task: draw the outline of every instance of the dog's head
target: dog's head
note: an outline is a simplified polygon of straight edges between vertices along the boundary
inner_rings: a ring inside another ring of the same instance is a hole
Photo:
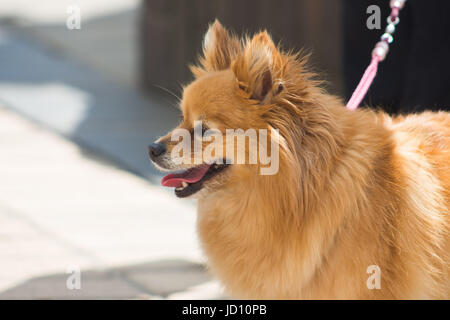
[[[281,53],[265,30],[251,38],[240,40],[230,34],[216,21],[209,29],[205,36],[203,46],[203,55],[200,60],[200,65],[190,67],[196,79],[185,88],[180,106],[183,114],[183,119],[177,128],[150,145],[149,154],[156,166],[165,171],[174,171],[163,178],[162,185],[175,187],[176,196],[185,197],[195,194],[201,196],[213,191],[232,186],[233,181],[237,181],[250,174],[261,174],[261,167],[269,167],[273,169],[270,174],[276,174],[279,165],[267,161],[279,161],[276,152],[289,152],[289,143],[283,136],[298,127],[296,115],[302,111],[293,106],[309,95],[308,74],[303,71],[304,63],[295,56]],[[234,136],[244,136],[244,140],[230,138],[230,130],[234,130]],[[260,155],[265,151],[266,159]],[[244,141],[244,145],[239,145],[239,141]],[[266,143],[260,139],[267,139]]]

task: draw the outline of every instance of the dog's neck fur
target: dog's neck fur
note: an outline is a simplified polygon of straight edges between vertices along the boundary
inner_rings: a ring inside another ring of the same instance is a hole
[[[368,110],[348,111],[339,100],[312,86],[302,101],[280,97],[272,107],[275,119],[266,119],[269,124],[276,123],[282,137],[279,172],[272,176],[261,176],[257,172],[240,181],[236,181],[229,189],[220,190],[198,202],[198,227],[200,236],[212,270],[224,281],[231,296],[245,298],[367,298],[400,299],[445,297],[449,291],[448,281],[438,278],[446,273],[449,280],[448,265],[450,243],[442,236],[448,233],[445,220],[448,209],[429,159],[418,151],[425,138],[408,139],[408,124],[398,126],[388,115]],[[368,275],[365,268],[374,265],[379,266],[383,273],[383,286],[381,290],[369,290],[367,286]],[[291,279],[296,279],[298,283],[290,283]]]
[[[280,128],[280,134],[285,138],[286,146],[280,150],[280,168],[278,174],[271,176],[253,175],[247,182],[233,186],[249,196],[245,198],[235,198],[236,192],[219,191],[220,196],[214,196],[212,200],[205,199],[199,200],[199,229],[207,253],[211,259],[212,269],[231,284],[230,291],[242,297],[246,293],[238,291],[243,282],[251,283],[253,276],[271,276],[275,278],[253,283],[254,286],[261,286],[268,281],[279,281],[279,272],[297,272],[303,280],[298,286],[303,295],[308,295],[307,289],[309,281],[316,276],[323,263],[322,258],[330,250],[340,230],[332,226],[344,226],[346,219],[360,219],[358,215],[368,203],[366,196],[369,189],[386,190],[386,186],[378,185],[377,173],[385,175],[385,180],[389,181],[390,152],[392,148],[387,130],[377,123],[377,115],[373,112],[364,110],[353,112],[346,110],[339,100],[316,89],[310,101],[320,101],[322,105],[318,105],[308,118],[298,117],[294,123],[287,123],[285,128]],[[301,255],[296,260],[302,262],[291,270],[283,263],[289,255]],[[259,251],[259,260],[246,261],[246,250]],[[224,234],[223,224],[233,225],[232,233]],[[286,120],[293,117],[289,113],[280,109],[276,117],[285,112]],[[286,292],[272,292],[273,297],[286,296]],[[216,247],[219,242],[223,251],[213,251],[210,246]],[[271,265],[274,271],[261,270]],[[260,288],[255,288],[255,292],[265,292]],[[349,188],[348,181],[353,181],[353,186]],[[384,194],[386,200],[393,195]],[[221,268],[221,264],[226,264],[228,268]],[[287,293],[291,297],[299,293]],[[344,180],[347,184],[340,184]],[[265,245],[272,244],[272,248]]]

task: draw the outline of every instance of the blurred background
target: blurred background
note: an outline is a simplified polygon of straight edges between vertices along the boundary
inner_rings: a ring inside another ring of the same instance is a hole
[[[159,0],[0,0],[0,299],[69,299],[190,298],[213,299],[225,297],[220,287],[205,270],[204,261],[195,233],[195,202],[178,200],[171,192],[159,186],[160,175],[152,166],[147,156],[147,145],[176,125],[179,118],[176,95],[181,95],[181,85],[192,80],[187,65],[196,61],[207,25],[216,18],[239,35],[267,29],[284,48],[305,49],[312,52],[311,64],[328,82],[329,91],[347,100],[369,61],[370,51],[383,30],[368,30],[366,8],[371,3],[378,3],[382,10],[382,29],[389,11],[388,1],[358,1],[288,0],[216,0],[169,1]],[[394,112],[402,99],[397,97],[377,95],[376,83],[365,102],[376,105],[384,102]],[[78,11],[80,28],[70,29]],[[377,77],[390,78],[386,67]],[[413,15],[411,9],[405,8],[401,15]],[[400,24],[398,33],[405,32]],[[82,287],[73,286],[79,280]]]

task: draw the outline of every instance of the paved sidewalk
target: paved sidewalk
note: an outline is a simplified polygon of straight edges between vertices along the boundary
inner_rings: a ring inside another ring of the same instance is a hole
[[[39,4],[35,4],[29,0],[2,0],[0,6],[0,21],[13,22],[16,28],[38,40],[48,47],[84,64],[95,70],[104,76],[128,87],[136,87],[138,83],[138,41],[139,37],[137,28],[139,16],[140,0],[39,0]],[[81,30],[70,30],[65,27],[68,16],[67,9],[74,5],[79,7],[81,11]]]
[[[195,234],[195,214],[193,203],[179,200],[171,194],[87,151],[58,135],[28,121],[16,114],[0,107],[0,299],[19,298],[218,298],[221,293],[217,283],[213,282],[205,271]],[[68,290],[66,284],[69,267],[81,267],[81,290]]]
[[[29,0],[7,0],[2,2],[0,13],[0,299],[79,299],[139,298],[172,299],[215,299],[223,296],[220,287],[206,272],[195,232],[195,208],[193,202],[178,200],[170,191],[159,186],[160,173],[153,168],[147,157],[147,145],[176,124],[179,118],[179,110],[156,97],[144,97],[136,91],[136,67],[138,0],[47,0],[31,6]],[[79,5],[82,10],[82,30],[70,31],[65,26],[67,5]],[[67,270],[81,269],[81,290],[68,290],[66,283],[70,275]]]
[[[120,86],[104,78],[95,71],[64,55],[50,50],[38,42],[10,28],[3,28],[0,32],[0,103],[9,108],[39,123],[44,125],[85,146],[109,157],[131,171],[148,178],[158,184],[161,174],[148,164],[147,153],[148,144],[175,126],[179,118],[179,111],[172,106],[165,104],[154,96],[145,98],[132,88]]]

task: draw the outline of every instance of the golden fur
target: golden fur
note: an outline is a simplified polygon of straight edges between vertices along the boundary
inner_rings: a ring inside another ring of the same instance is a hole
[[[385,114],[364,109],[348,111],[341,100],[326,93],[305,66],[305,59],[279,50],[265,31],[242,41],[231,35],[216,21],[205,36],[204,53],[199,65],[191,68],[197,79],[185,89],[181,106],[184,117],[180,127],[191,128],[194,120],[203,118],[210,126],[223,130],[227,128],[277,128],[281,136],[279,173],[269,176],[261,176],[254,166],[234,165],[223,175],[203,189],[198,196],[198,231],[211,270],[222,282],[231,297],[259,299],[450,299],[450,113],[440,112],[392,118]],[[366,270],[372,264],[381,268],[381,289],[368,289],[366,282],[370,275]],[[167,142],[170,134],[160,140]]]

